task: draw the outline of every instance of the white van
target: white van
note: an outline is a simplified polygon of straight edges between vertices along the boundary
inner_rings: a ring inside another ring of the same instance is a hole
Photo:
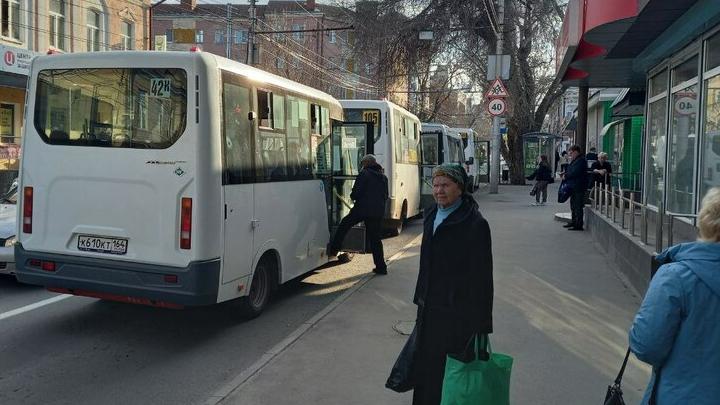
[[[438,165],[445,163],[455,163],[462,166],[465,162],[464,150],[462,140],[458,132],[451,131],[449,127],[443,124],[435,123],[422,123],[421,137],[422,145],[422,172],[421,203],[424,209],[431,207],[434,203],[434,199],[432,196],[432,170]]]
[[[325,252],[331,230],[352,204],[348,196],[360,159],[367,151],[368,126],[359,124],[343,126],[340,102],[325,93],[236,62],[202,52],[105,52],[43,56],[33,59],[27,99],[27,124],[24,128],[16,254],[18,280],[58,292],[165,307],[211,304],[241,297],[247,314],[256,315],[266,306],[272,288],[328,262]]]

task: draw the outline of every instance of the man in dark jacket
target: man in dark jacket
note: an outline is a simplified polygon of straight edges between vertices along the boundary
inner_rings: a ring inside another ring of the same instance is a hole
[[[588,184],[587,162],[583,154],[582,148],[578,145],[574,145],[569,148],[569,153],[572,160],[563,176],[564,181],[569,185],[572,191],[570,201],[572,216],[572,222],[563,226],[574,231],[582,231],[584,224],[584,212],[585,194]]]
[[[364,222],[366,229],[375,267],[372,271],[378,274],[387,274],[387,266],[384,259],[383,245],[381,239],[381,222],[385,212],[385,207],[388,196],[388,179],[383,173],[382,167],[378,164],[374,155],[366,155],[361,161],[362,169],[355,182],[350,197],[354,201],[354,205],[347,216],[343,218],[328,248],[328,257],[336,256],[348,231],[356,224]]]

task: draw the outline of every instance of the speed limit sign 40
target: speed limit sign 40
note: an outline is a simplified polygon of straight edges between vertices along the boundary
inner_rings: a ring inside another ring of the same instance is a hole
[[[491,99],[488,103],[488,110],[491,115],[496,116],[503,115],[506,111],[506,103],[504,99],[500,98]]]

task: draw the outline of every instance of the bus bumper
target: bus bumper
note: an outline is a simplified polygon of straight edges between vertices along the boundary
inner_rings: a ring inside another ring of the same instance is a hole
[[[220,259],[192,262],[184,268],[126,262],[97,258],[80,257],[68,255],[25,251],[21,244],[15,244],[16,276],[19,282],[43,286],[52,291],[124,302],[172,308],[216,304],[220,275]],[[32,260],[35,264],[39,261],[41,265],[30,265]]]

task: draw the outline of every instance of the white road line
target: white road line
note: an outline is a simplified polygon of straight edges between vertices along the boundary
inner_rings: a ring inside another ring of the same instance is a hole
[[[368,281],[374,277],[374,273],[369,273],[364,276],[354,285],[347,290],[334,300],[318,313],[307,321],[302,324],[279,343],[265,353],[252,365],[209,397],[204,403],[204,405],[218,405],[269,364],[273,360],[294,343],[301,338],[304,334],[345,301],[358,290],[364,286]],[[388,266],[399,259],[411,248],[421,242],[422,238],[422,232],[390,258],[387,261]]]
[[[34,310],[72,297],[74,296],[64,294],[51,298],[47,299],[28,305],[9,311],[4,313],[0,313],[0,320],[2,320]]]

